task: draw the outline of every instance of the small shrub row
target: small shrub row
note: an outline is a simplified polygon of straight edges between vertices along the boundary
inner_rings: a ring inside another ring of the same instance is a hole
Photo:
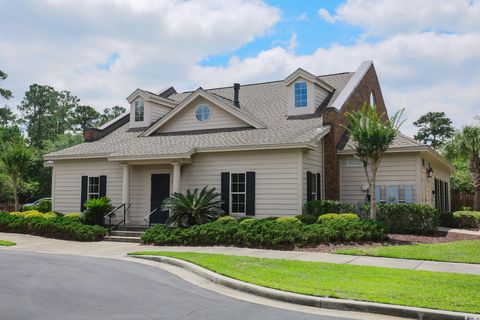
[[[480,212],[474,211],[458,211],[453,213],[453,222],[455,227],[464,228],[476,229],[480,228]]]
[[[439,227],[440,217],[438,211],[434,208],[427,205],[417,204],[378,204],[377,220],[385,224],[389,228],[389,232],[395,233],[418,234],[430,234],[436,232],[438,225]]]
[[[23,206],[21,210],[24,211],[29,211],[34,210],[38,211],[42,213],[47,213],[52,211],[52,201],[50,200],[41,200],[38,205],[27,206]]]
[[[319,224],[302,224],[298,218],[286,217],[280,220],[265,218],[260,220],[250,218],[240,221],[224,218],[213,222],[192,226],[188,228],[170,228],[163,225],[156,225],[146,231],[142,239],[144,243],[160,245],[229,245],[245,247],[278,248],[286,248],[310,246],[328,242],[341,241],[380,240],[386,238],[386,229],[383,224],[370,220],[358,220],[332,219]]]
[[[306,203],[305,208],[305,213],[317,217],[324,214],[335,213],[348,213],[356,210],[356,206],[351,204],[343,204],[339,201],[335,200],[316,200],[314,201],[310,201]]]
[[[71,218],[61,217],[52,217],[46,218],[42,216],[38,216],[24,217],[19,215],[4,213],[0,213],[0,232],[8,232],[28,234],[41,236],[60,239],[82,241],[98,241],[102,240],[106,233],[106,229],[102,227],[85,225]]]
[[[46,219],[53,218],[57,217],[57,214],[54,212],[49,212],[43,213],[37,210],[28,210],[30,211],[16,212],[11,212],[8,214],[15,216],[23,217],[25,218],[29,218],[38,217]]]

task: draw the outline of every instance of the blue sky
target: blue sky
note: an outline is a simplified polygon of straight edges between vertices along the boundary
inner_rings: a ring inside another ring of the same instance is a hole
[[[412,135],[416,132],[412,122],[427,111],[445,111],[457,127],[476,122],[473,116],[480,114],[480,5],[478,0],[415,0],[415,11],[403,1],[379,0],[290,1],[266,0],[81,0],[30,0],[14,1],[0,0],[0,68],[10,76],[1,85],[14,91],[14,99],[0,102],[14,108],[20,103],[26,90],[32,83],[47,84],[59,90],[69,90],[83,102],[100,110],[115,105],[126,105],[126,97],[137,88],[157,91],[172,85],[179,90],[230,85],[235,82],[248,83],[282,79],[299,67],[316,74],[355,71],[364,60],[373,60],[381,83],[383,95],[390,113],[405,107],[407,121],[402,131]]]

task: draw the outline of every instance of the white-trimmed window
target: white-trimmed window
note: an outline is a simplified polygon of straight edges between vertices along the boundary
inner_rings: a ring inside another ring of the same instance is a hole
[[[375,93],[372,91],[371,90],[370,97],[370,106],[375,106],[376,104]]]
[[[246,173],[231,173],[230,180],[231,187],[230,190],[230,198],[231,208],[230,212],[233,214],[245,214],[246,210]]]
[[[310,185],[311,193],[311,199],[314,200],[321,200],[317,198],[317,180],[319,176],[318,174],[312,174],[312,178],[310,180],[311,187]]]
[[[346,162],[348,167],[359,167],[363,166],[362,161],[356,157],[354,156],[349,156],[348,158],[347,156]]]
[[[138,100],[136,101],[135,102],[135,122],[140,122],[144,121],[144,101],[142,100]]]
[[[207,121],[209,120],[211,115],[211,111],[210,107],[206,104],[201,104],[197,106],[195,112],[195,116],[198,121],[202,123]]]
[[[294,93],[295,107],[297,108],[302,107],[306,107],[308,98],[307,97],[307,83],[305,82],[296,82],[294,86]]]
[[[96,176],[97,177],[90,177],[89,175],[88,180],[88,189],[87,187],[88,193],[88,199],[100,198],[100,177]]]

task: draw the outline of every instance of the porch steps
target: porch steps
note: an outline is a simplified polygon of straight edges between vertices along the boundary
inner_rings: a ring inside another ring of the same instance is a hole
[[[104,240],[107,241],[120,242],[141,243],[141,236],[144,234],[147,227],[143,226],[121,226],[116,230],[114,230],[110,236],[106,236]]]

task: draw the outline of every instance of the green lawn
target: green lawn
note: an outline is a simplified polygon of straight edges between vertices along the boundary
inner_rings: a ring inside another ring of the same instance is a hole
[[[0,240],[0,246],[12,246],[16,245],[16,243],[9,241],[4,240]]]
[[[451,262],[476,263],[480,263],[480,240],[465,240],[463,241],[459,241],[447,243],[431,244],[402,245],[396,246],[387,246],[373,247],[365,249],[348,249],[338,250],[334,253],[359,255],[378,256],[384,257],[399,258],[440,261]]]
[[[250,257],[184,252],[138,252],[129,254],[146,255],[161,255],[186,260],[226,276],[263,286],[287,291],[316,296],[359,300],[419,307],[475,313],[480,313],[480,276],[423,271],[396,269],[350,265],[273,259],[263,259]]]

